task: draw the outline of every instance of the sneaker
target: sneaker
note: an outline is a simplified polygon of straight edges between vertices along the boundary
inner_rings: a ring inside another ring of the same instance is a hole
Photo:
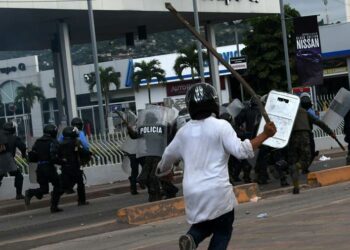
[[[20,200],[26,198],[21,194],[17,194],[16,196],[16,200]]]
[[[64,210],[58,207],[51,207],[50,209],[51,213],[56,213],[61,212]]]
[[[299,194],[300,192],[299,188],[295,187],[293,189],[293,194]]]
[[[192,236],[188,234],[184,235],[182,235],[179,239],[179,246],[180,250],[192,250],[196,249],[195,243]]]
[[[78,203],[78,207],[79,206],[89,205],[90,203],[88,201],[84,201],[84,202],[79,201]]]
[[[29,206],[30,204],[31,197],[29,193],[29,190],[26,190],[25,192],[24,201],[26,206]]]

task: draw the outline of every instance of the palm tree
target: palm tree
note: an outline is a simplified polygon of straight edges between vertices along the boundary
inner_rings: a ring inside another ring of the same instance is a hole
[[[120,73],[115,71],[113,67],[109,67],[105,68],[99,67],[100,78],[101,86],[101,90],[105,100],[105,110],[107,118],[109,114],[109,95],[110,85],[114,85],[118,90],[120,86]],[[96,79],[95,74],[96,73],[92,72],[91,73],[84,75],[85,82],[89,85],[89,89],[91,93],[92,92],[96,84]]]
[[[16,89],[16,96],[14,102],[16,103],[20,103],[22,100],[26,102],[27,105],[31,108],[33,108],[33,106],[36,100],[41,101],[45,100],[45,97],[42,88],[37,86],[33,85],[33,83],[30,83],[25,86],[21,86]]]
[[[137,92],[138,90],[142,80],[145,80],[147,84],[148,92],[149,102],[151,105],[151,95],[150,88],[152,80],[152,79],[156,78],[157,82],[162,84],[166,84],[165,71],[161,68],[161,64],[158,60],[154,59],[149,62],[143,61],[134,64],[134,73],[133,77],[134,87]]]
[[[178,77],[182,80],[183,80],[183,76],[182,74],[185,68],[190,68],[193,82],[194,82],[195,76],[196,75],[198,75],[200,71],[199,66],[198,56],[197,45],[194,43],[186,47],[179,49],[178,53],[181,54],[176,58],[175,63],[173,68]],[[206,53],[202,51],[203,55],[203,59],[207,57],[207,53]]]

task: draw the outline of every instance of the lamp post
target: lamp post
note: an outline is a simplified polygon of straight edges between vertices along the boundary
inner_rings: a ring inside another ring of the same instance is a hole
[[[99,116],[101,133],[105,136],[105,123],[103,107],[102,96],[101,86],[99,70],[97,52],[96,36],[95,31],[94,18],[92,6],[92,0],[87,0],[88,5],[89,21],[91,37],[92,51],[94,64],[96,80],[98,103]]]
[[[284,51],[285,63],[287,77],[288,91],[289,92],[291,93],[292,89],[291,77],[289,60],[288,45],[286,30],[285,20],[284,5],[283,0],[280,0],[280,10],[282,30],[283,42]]]
[[[205,82],[204,73],[204,67],[203,58],[202,49],[200,41],[196,40],[198,54],[199,68],[200,72],[199,72],[201,80],[201,82]],[[199,20],[198,9],[197,4],[197,0],[193,0],[194,18],[195,24],[195,28],[198,33],[200,33]]]

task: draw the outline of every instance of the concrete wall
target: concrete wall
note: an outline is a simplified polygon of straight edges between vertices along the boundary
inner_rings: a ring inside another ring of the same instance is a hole
[[[87,178],[86,186],[98,185],[103,184],[113,183],[119,181],[128,180],[128,175],[123,172],[120,164],[115,165],[108,165],[96,167],[92,167],[84,168],[84,172]],[[5,177],[2,182],[2,184],[0,187],[0,200],[13,199],[16,194],[14,184],[14,177]],[[23,194],[26,189],[31,188],[35,188],[39,186],[36,184],[31,184],[29,181],[29,175],[24,176]]]

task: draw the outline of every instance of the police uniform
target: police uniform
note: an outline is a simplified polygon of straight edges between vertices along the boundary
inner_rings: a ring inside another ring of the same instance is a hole
[[[84,174],[81,168],[81,156],[89,153],[83,146],[78,138],[78,131],[73,127],[66,127],[63,131],[64,140],[59,143],[58,155],[61,160],[62,172],[61,176],[62,180],[62,193],[73,188],[77,184],[78,201],[78,205],[85,205],[89,204],[86,200],[85,186],[84,181]]]
[[[15,134],[16,129],[15,128],[12,122],[4,123],[4,127],[5,133],[8,139],[8,148],[13,158],[16,156],[16,151],[17,147],[20,150],[22,158],[27,158],[26,153],[26,146],[24,142],[17,136]],[[22,194],[23,182],[23,176],[19,168],[15,168],[17,169],[9,172],[9,175],[15,177],[14,184],[14,185],[16,189],[16,198],[17,200],[25,198]],[[0,186],[2,180],[6,175],[7,174],[0,174]]]
[[[51,183],[53,187],[53,191],[51,193],[51,205],[50,209],[52,213],[59,212],[63,210],[57,207],[60,199],[60,191],[61,193],[60,180],[55,165],[60,163],[58,156],[58,143],[56,139],[57,133],[57,127],[54,125],[47,125],[44,129],[44,135],[38,139],[36,141],[29,155],[29,160],[33,162],[37,162],[37,170],[36,168],[37,181],[40,187],[36,189],[28,189],[25,193],[25,202],[27,206],[30,205],[31,198],[35,196],[39,200],[43,198],[44,195],[49,193],[49,183]]]
[[[299,193],[299,171],[302,170],[306,172],[309,166],[311,156],[310,139],[310,133],[312,130],[312,125],[315,124],[318,126],[328,134],[334,136],[333,131],[323,122],[317,119],[311,115],[303,108],[299,108],[297,114],[291,136],[288,146],[288,158],[289,170],[292,180],[294,188],[293,191],[294,195]]]

